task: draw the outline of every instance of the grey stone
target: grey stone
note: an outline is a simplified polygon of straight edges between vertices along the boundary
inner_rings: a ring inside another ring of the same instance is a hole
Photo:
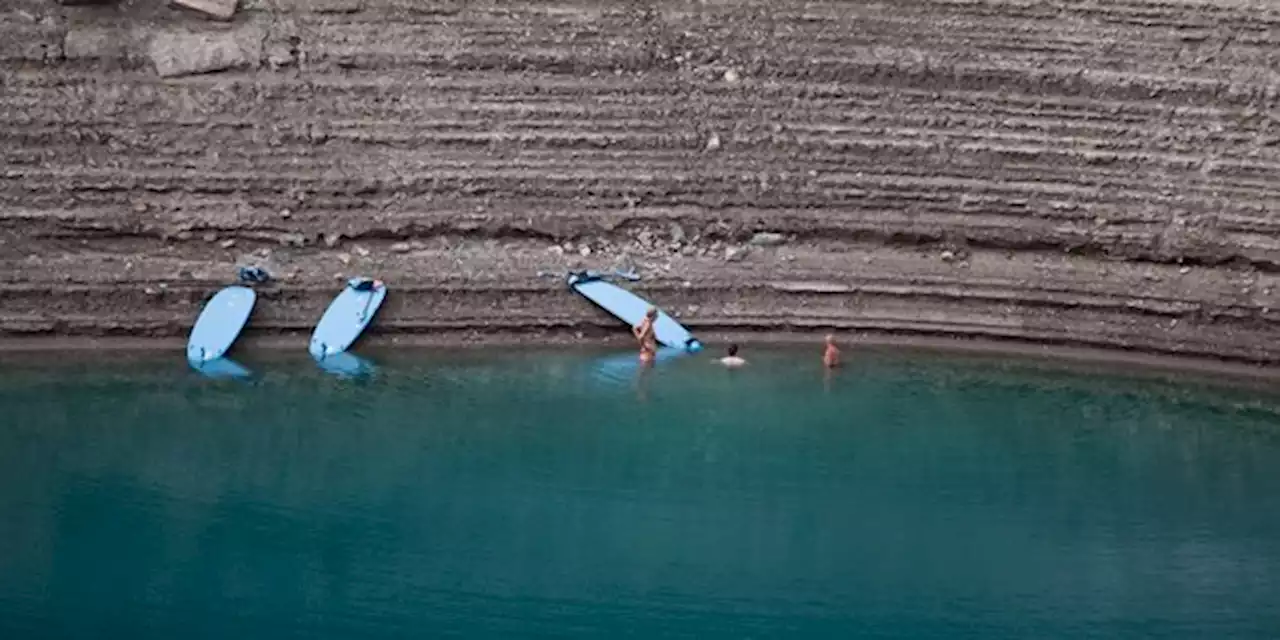
[[[750,241],[751,245],[768,247],[781,245],[786,242],[786,238],[783,234],[768,232],[761,232],[753,235]]]
[[[363,10],[363,0],[312,0],[308,5],[312,10],[321,13],[354,13]]]
[[[120,60],[127,56],[126,36],[120,30],[88,27],[84,28],[77,27],[69,30],[64,38],[63,51],[65,58],[73,60],[86,59],[109,60]]]
[[[149,48],[149,56],[161,78],[213,72],[231,69],[256,67],[262,55],[263,31],[257,27],[247,26],[236,30],[218,33],[184,33],[174,32],[160,33],[154,37]]]
[[[391,251],[397,253],[407,253],[411,251],[413,247],[410,243],[406,242],[396,242],[391,245],[390,248]]]
[[[195,11],[220,20],[228,20],[232,18],[237,8],[237,0],[169,0],[170,4],[178,7]]]
[[[277,44],[268,48],[266,52],[266,59],[271,68],[275,69],[293,64],[295,62],[294,55],[291,49],[284,45]]]
[[[286,12],[344,13],[353,13],[362,10],[364,4],[363,0],[275,0],[276,9]]]
[[[670,229],[670,234],[673,242],[678,243],[682,243],[686,241],[687,236],[685,231],[681,225],[672,222]]]
[[[64,35],[55,25],[46,24],[43,19],[37,27],[22,30],[20,35],[15,34],[0,38],[0,60],[19,60],[37,62],[53,62],[63,58],[63,49]]]
[[[748,251],[746,247],[726,247],[724,253],[724,260],[728,262],[735,262],[742,261],[746,256]]]

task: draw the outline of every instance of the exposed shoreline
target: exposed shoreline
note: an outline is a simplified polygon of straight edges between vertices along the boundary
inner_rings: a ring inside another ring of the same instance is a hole
[[[1173,374],[1214,380],[1232,386],[1248,386],[1280,380],[1280,368],[1226,360],[1057,345],[1041,345],[1006,341],[878,334],[840,336],[847,360],[866,352],[917,353],[947,356],[994,358],[1004,362],[1071,371],[1159,375]],[[571,332],[547,332],[534,339],[527,334],[448,335],[367,335],[351,350],[355,353],[366,352],[374,358],[394,348],[398,357],[414,351],[508,348],[530,350],[570,347],[586,350],[626,350],[632,346],[622,330],[614,334],[580,338]],[[59,337],[55,338],[0,338],[0,351],[9,361],[40,360],[55,354],[63,361],[94,361],[135,355],[153,358],[170,351],[175,362],[179,361],[186,342],[183,338]],[[801,334],[712,332],[700,335],[711,355],[728,342],[738,342],[749,352],[753,347],[811,347],[818,358],[822,334]],[[234,346],[234,357],[276,356],[290,353],[305,357],[306,335],[254,335],[248,331]]]
[[[1254,34],[1270,33],[1280,8],[1228,3],[1131,1],[1107,6],[916,0],[890,4],[714,2],[444,2],[428,11],[399,0],[268,1],[248,3],[227,23],[202,20],[160,3],[123,1],[108,7],[63,6],[44,0],[11,0],[0,12],[0,350],[82,349],[76,345],[181,344],[205,296],[228,283],[238,265],[264,265],[276,279],[262,289],[248,338],[264,343],[307,333],[346,277],[370,274],[392,287],[371,338],[393,344],[494,344],[595,342],[617,333],[612,320],[538,272],[635,267],[645,278],[634,288],[703,336],[740,335],[743,342],[785,342],[830,331],[888,343],[944,343],[1020,353],[1087,351],[1096,361],[1168,361],[1184,368],[1280,365],[1280,195],[1271,179],[1280,165],[1280,99],[1270,79],[1275,43],[1265,37],[1225,38],[1219,25]]]

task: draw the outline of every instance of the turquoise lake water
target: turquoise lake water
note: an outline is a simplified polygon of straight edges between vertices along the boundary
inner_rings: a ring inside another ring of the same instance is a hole
[[[745,352],[753,364],[741,371],[718,370],[706,354],[666,362],[638,377],[631,357],[584,351],[416,352],[374,356],[380,368],[368,379],[338,379],[297,358],[244,363],[262,374],[251,383],[206,380],[172,358],[0,366],[0,638],[762,638],[1280,638],[1280,392],[1088,372],[1048,371],[1022,363],[851,351],[849,366],[828,379],[817,365],[816,351]]]

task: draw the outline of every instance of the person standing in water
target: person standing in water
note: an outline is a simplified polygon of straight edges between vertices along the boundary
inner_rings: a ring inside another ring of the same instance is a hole
[[[840,350],[836,347],[834,335],[828,334],[825,338],[825,350],[823,356],[823,366],[829,369],[840,366]]]
[[[745,365],[746,363],[745,359],[737,355],[738,351],[738,345],[734,344],[730,344],[727,349],[727,356],[720,358],[719,362],[726,367],[737,367]]]
[[[639,325],[633,328],[633,333],[639,343],[640,349],[640,361],[644,364],[653,364],[656,354],[656,330],[654,324],[658,313],[655,307],[650,306],[647,310],[644,318]]]

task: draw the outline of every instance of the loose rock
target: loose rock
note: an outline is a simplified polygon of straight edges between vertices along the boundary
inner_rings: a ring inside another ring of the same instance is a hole
[[[592,251],[590,247],[583,244],[579,249],[578,254],[583,257],[591,256]]]
[[[670,227],[670,234],[673,242],[678,243],[683,243],[687,239],[686,233],[682,226],[673,222]]]
[[[224,249],[228,249],[233,247],[237,244],[235,239],[228,239],[220,242],[220,247]]]
[[[946,250],[941,253],[940,257],[942,261],[947,262],[953,262],[956,258],[956,254],[952,251]]]
[[[268,64],[272,69],[276,69],[293,64],[295,62],[294,55],[291,49],[282,45],[272,45],[266,51],[266,59]]]
[[[162,33],[155,36],[149,49],[149,55],[160,77],[170,77],[213,72],[230,69],[252,67],[257,65],[262,55],[263,30],[257,27],[247,26],[234,31],[198,34],[175,32]]]
[[[748,249],[745,247],[726,247],[724,253],[724,260],[728,262],[735,262],[743,260],[746,256]]]
[[[323,241],[326,247],[332,248],[338,245],[342,238],[341,234],[329,233],[331,234],[324,234]]]
[[[724,72],[723,77],[724,81],[731,84],[736,83],[740,80],[739,73],[733,69],[729,69]]]
[[[76,27],[69,30],[64,37],[63,48],[63,53],[66,58],[73,60],[82,59],[117,60],[125,58],[127,54],[127,41],[123,31],[115,29]]]
[[[716,134],[712,134],[708,139],[704,148],[708,151],[715,151],[721,148],[721,142],[720,137]]]
[[[398,242],[391,245],[390,248],[391,251],[397,253],[407,253],[412,250],[412,246],[407,242]]]
[[[750,241],[750,245],[767,247],[783,245],[786,241],[786,237],[782,234],[770,232],[761,232],[753,235]]]
[[[284,219],[288,219],[293,215],[290,209],[286,208],[279,211],[279,216]]]
[[[174,6],[195,11],[220,20],[230,20],[235,13],[237,5],[237,0],[168,0]]]
[[[306,4],[307,8],[318,13],[353,13],[361,11],[363,7],[363,0],[309,0]]]

